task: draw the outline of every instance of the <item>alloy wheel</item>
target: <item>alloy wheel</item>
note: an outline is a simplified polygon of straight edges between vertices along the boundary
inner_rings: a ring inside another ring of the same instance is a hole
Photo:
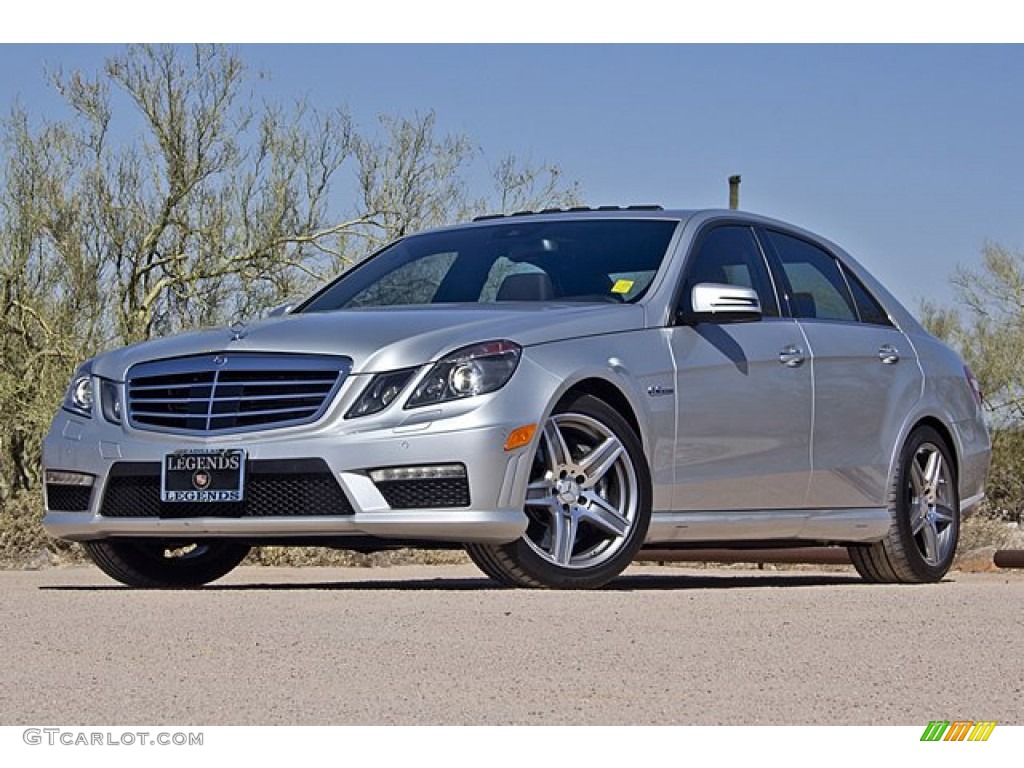
[[[906,490],[908,497],[910,530],[919,552],[928,565],[935,566],[947,559],[956,543],[954,520],[954,493],[950,469],[939,447],[927,441],[919,446],[912,460]]]
[[[593,567],[609,560],[622,548],[636,522],[639,505],[639,487],[636,469],[625,446],[612,430],[600,421],[584,414],[568,412],[554,415],[545,424],[527,492],[525,504],[530,521],[525,538],[526,543],[544,560],[559,567],[577,569]]]

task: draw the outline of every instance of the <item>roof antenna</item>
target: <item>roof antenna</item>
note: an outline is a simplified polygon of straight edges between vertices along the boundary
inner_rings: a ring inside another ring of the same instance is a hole
[[[741,181],[741,176],[737,174],[729,176],[728,180],[729,186],[729,209],[734,210],[738,210],[739,206],[739,189]]]

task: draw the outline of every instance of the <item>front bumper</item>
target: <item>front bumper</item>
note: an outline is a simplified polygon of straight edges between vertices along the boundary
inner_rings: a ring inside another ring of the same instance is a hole
[[[345,422],[212,438],[197,438],[131,429],[106,423],[101,418],[86,419],[61,411],[55,418],[43,447],[43,469],[90,474],[96,479],[81,511],[63,511],[48,490],[44,528],[54,537],[71,540],[91,540],[115,537],[232,537],[273,540],[362,537],[417,541],[505,543],[521,537],[528,522],[522,508],[533,445],[506,452],[503,447],[510,431],[523,424],[525,420],[482,419],[481,410],[475,409],[447,417],[402,424]],[[159,465],[167,453],[183,448],[243,448],[249,461],[269,463],[299,459],[323,461],[347,499],[352,514],[294,514],[247,516],[138,516],[101,514],[113,467],[127,463]],[[469,497],[465,506],[409,509],[394,509],[370,475],[372,469],[461,463],[466,469]]]
[[[526,526],[525,514],[516,510],[483,511],[471,510],[418,510],[381,513],[359,513],[349,517],[217,518],[208,517],[173,519],[129,518],[110,518],[80,513],[47,511],[43,526],[51,536],[77,541],[119,537],[193,538],[232,537],[278,541],[292,537],[297,539],[369,536],[402,540],[427,540],[453,542],[505,543],[521,536]]]

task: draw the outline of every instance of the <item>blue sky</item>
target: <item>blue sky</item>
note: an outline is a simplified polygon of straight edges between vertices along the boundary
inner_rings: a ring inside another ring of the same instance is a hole
[[[377,114],[435,111],[440,129],[468,133],[494,161],[505,153],[560,164],[568,177],[578,179],[588,204],[660,203],[668,207],[725,206],[727,175],[743,174],[741,207],[797,223],[833,239],[855,255],[912,309],[923,296],[949,302],[948,276],[957,263],[976,264],[986,238],[1017,248],[1024,248],[1024,46],[974,45],[525,45],[241,45],[241,55],[254,68],[270,72],[267,93],[284,98],[304,95],[321,105],[346,105],[360,123],[369,127]],[[44,66],[94,70],[114,48],[96,45],[0,45],[0,107],[5,113],[16,97],[33,112],[52,115],[58,103],[43,75]]]

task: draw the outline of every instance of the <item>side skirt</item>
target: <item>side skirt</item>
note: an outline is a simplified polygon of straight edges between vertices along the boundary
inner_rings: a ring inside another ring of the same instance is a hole
[[[661,543],[711,541],[716,542],[781,540],[827,542],[867,542],[880,540],[888,530],[891,522],[890,512],[884,508],[827,510],[768,510],[708,512],[700,511],[686,512],[670,511],[653,513],[645,544],[649,545]]]

